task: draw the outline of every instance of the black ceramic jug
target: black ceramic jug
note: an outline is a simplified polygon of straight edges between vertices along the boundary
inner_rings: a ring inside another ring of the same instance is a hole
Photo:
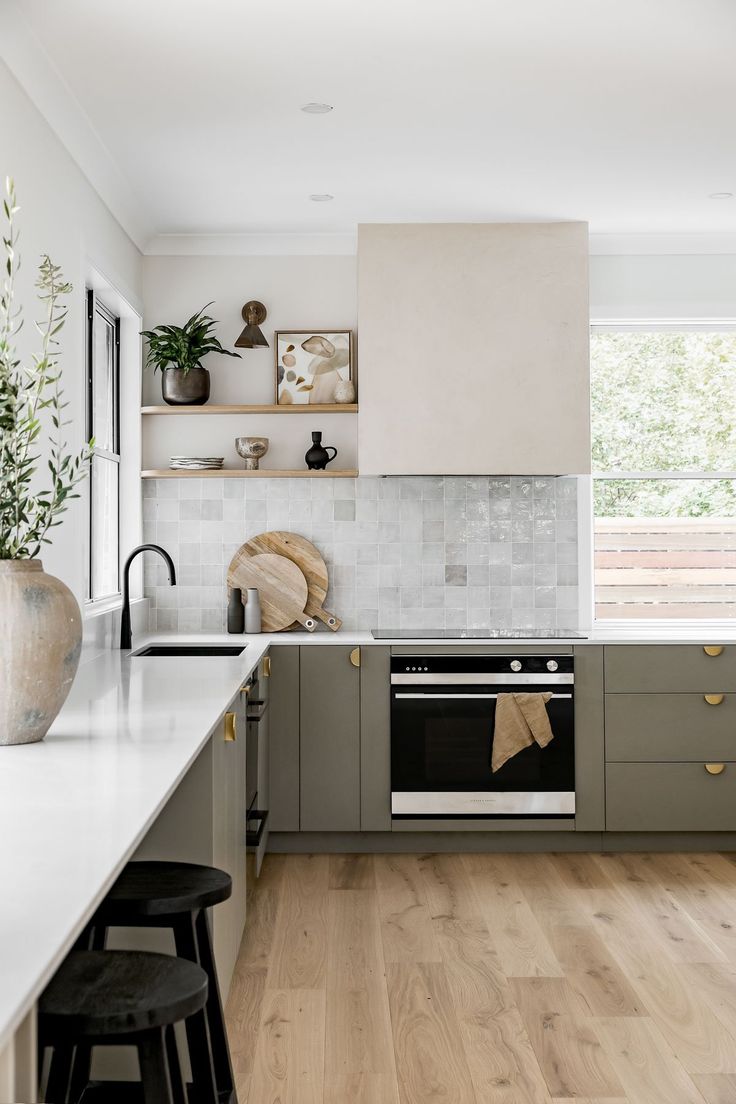
[[[312,432],[312,446],[305,455],[305,460],[308,468],[312,470],[324,470],[327,464],[333,460],[337,453],[337,449],[331,446],[322,446],[321,442],[322,438],[322,432]],[[328,455],[331,450],[333,455]]]

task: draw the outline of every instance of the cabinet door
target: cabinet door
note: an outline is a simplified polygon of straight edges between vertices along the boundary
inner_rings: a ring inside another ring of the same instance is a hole
[[[301,738],[300,743],[300,826],[303,831],[356,831],[360,829],[360,670],[351,660],[352,655],[360,656],[360,650],[348,647],[316,646],[301,647],[300,670]]]
[[[211,919],[218,976],[224,999],[227,995],[245,924],[246,900],[246,745],[245,697],[239,697],[231,703],[229,712],[213,734],[213,764],[212,787],[213,817],[213,865],[229,873],[233,883],[232,896],[212,911]]]
[[[361,650],[360,682],[361,686],[361,821],[360,826],[362,831],[391,831],[391,817],[390,706],[390,648],[373,645]]]
[[[299,832],[299,763],[300,729],[299,688],[300,647],[278,645],[270,649],[271,664],[269,718],[270,758],[269,826],[272,831]]]

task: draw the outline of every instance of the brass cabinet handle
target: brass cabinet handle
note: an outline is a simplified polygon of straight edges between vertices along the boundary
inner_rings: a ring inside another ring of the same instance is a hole
[[[251,688],[251,684],[247,684],[242,686],[240,691],[241,695],[243,695],[247,698],[250,692]]]
[[[355,647],[350,653],[350,662],[354,667],[359,668],[361,664],[361,652],[360,647]]]
[[[235,742],[237,738],[236,719],[236,712],[227,712],[224,716],[224,738],[225,742]]]
[[[263,660],[263,674],[264,678],[269,678],[271,675],[271,656],[266,656]]]
[[[703,646],[703,649],[706,655],[714,657],[722,654],[724,650],[724,646],[720,645],[712,645],[710,646]]]
[[[725,763],[705,763],[704,765],[705,769],[709,774],[714,775],[719,775],[725,771]]]
[[[721,704],[724,700],[726,694],[720,693],[718,694],[704,694],[704,701],[710,705],[716,706]]]

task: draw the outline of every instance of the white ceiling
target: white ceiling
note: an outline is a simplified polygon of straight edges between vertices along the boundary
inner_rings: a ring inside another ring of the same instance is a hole
[[[736,101],[736,2],[732,0],[309,0],[62,0],[17,0],[17,6],[133,194],[149,234],[351,233],[358,222],[583,219],[595,233],[735,232],[736,200],[709,200],[709,192],[736,191],[736,144],[733,139]],[[299,107],[315,99],[335,105],[330,115],[305,115]],[[333,193],[332,203],[310,203],[309,193]]]

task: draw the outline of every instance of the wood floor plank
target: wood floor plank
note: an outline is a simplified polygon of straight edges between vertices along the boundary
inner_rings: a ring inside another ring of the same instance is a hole
[[[374,859],[384,956],[385,962],[439,962],[440,958],[430,918],[425,886],[419,869],[417,855],[376,855]]]
[[[643,1004],[619,966],[608,952],[601,938],[587,925],[566,926],[560,925],[552,928],[548,933],[552,948],[571,986],[584,1000],[593,1016],[635,1016],[644,1014]]]
[[[230,1047],[234,1079],[239,1100],[246,1102],[250,1086],[264,998],[267,970],[265,966],[253,967],[240,960],[233,975],[226,1011],[226,1024]]]
[[[736,1050],[736,964],[730,963],[724,964],[688,964],[685,968],[685,983],[689,982],[696,992],[706,1000],[735,1041],[734,1046]],[[719,1072],[736,1073],[736,1070],[728,1069]]]
[[[418,868],[423,882],[431,919],[443,918],[461,921],[472,921],[478,923],[482,921],[482,913],[478,899],[466,869],[457,856],[444,854],[431,854],[419,857]]]
[[[401,1104],[477,1104],[458,1025],[454,1017],[452,1003],[443,966],[439,963],[397,963],[387,963],[387,979],[394,1042],[397,1064]]]
[[[604,1048],[624,1087],[625,1093],[631,1104],[703,1104],[703,1100],[693,1082],[672,1053],[652,1022],[646,1018],[633,1018],[618,1017],[596,1019],[596,1029]]]
[[[325,992],[320,990],[285,989],[281,990],[267,990],[265,994],[248,1100],[249,1104],[323,1104],[324,1082]]]
[[[340,1076],[327,1080],[325,1084],[324,1104],[392,1104],[399,1099],[396,1077],[386,1078],[379,1074],[366,1073]]]
[[[650,881],[645,862],[640,855],[618,854],[601,855],[598,860],[619,892],[625,896],[631,908],[646,926],[657,933],[658,941],[672,959],[677,962],[691,962],[722,961],[725,956],[718,946],[664,889],[660,884]]]
[[[460,1030],[464,1050],[477,1098],[485,1104],[550,1104],[551,1099],[505,975],[501,971],[497,955],[484,924],[473,921],[440,918],[434,922],[447,980]]]
[[[489,861],[482,866],[474,864],[470,879],[480,904],[481,911],[501,961],[502,967],[507,976],[522,977],[563,977],[563,971],[518,884],[509,880],[507,867],[494,862],[494,856],[482,856]]]
[[[397,1101],[397,1080],[376,898],[375,893],[367,890],[330,890],[328,897],[328,938],[325,1065],[326,1095],[335,1095],[338,1086],[364,1074],[376,1075],[372,1080],[364,1082],[361,1091],[373,1091],[374,1083],[386,1086],[386,1102]]]
[[[247,921],[238,961],[243,965],[268,967],[270,964],[279,909],[286,856],[278,855],[266,855],[255,892],[255,887],[249,890],[247,905]]]
[[[606,874],[596,861],[596,854],[584,853],[554,853],[551,857],[552,863],[566,885],[570,888],[576,890],[606,889],[610,884]]]
[[[327,855],[290,855],[284,869],[279,912],[275,930],[267,983],[268,989],[311,989],[324,988],[327,941],[326,907],[329,878],[329,860]]]
[[[709,1075],[711,1076],[696,1077],[694,1081],[706,1104],[736,1104],[736,1078],[729,1075]]]
[[[529,1034],[530,1041],[552,1097],[588,1096],[597,1097],[622,1097],[624,1090],[597,1036],[597,1022],[585,1016],[580,1000],[565,979],[524,977],[510,979],[511,989]]]
[[[339,854],[329,856],[329,889],[372,889],[376,886],[372,854]]]
[[[728,865],[733,874],[730,882],[703,876],[702,872],[687,859],[691,857],[666,853],[661,855],[647,855],[642,857],[650,876],[657,878],[666,891],[716,944],[730,961],[736,961],[736,867]]]

